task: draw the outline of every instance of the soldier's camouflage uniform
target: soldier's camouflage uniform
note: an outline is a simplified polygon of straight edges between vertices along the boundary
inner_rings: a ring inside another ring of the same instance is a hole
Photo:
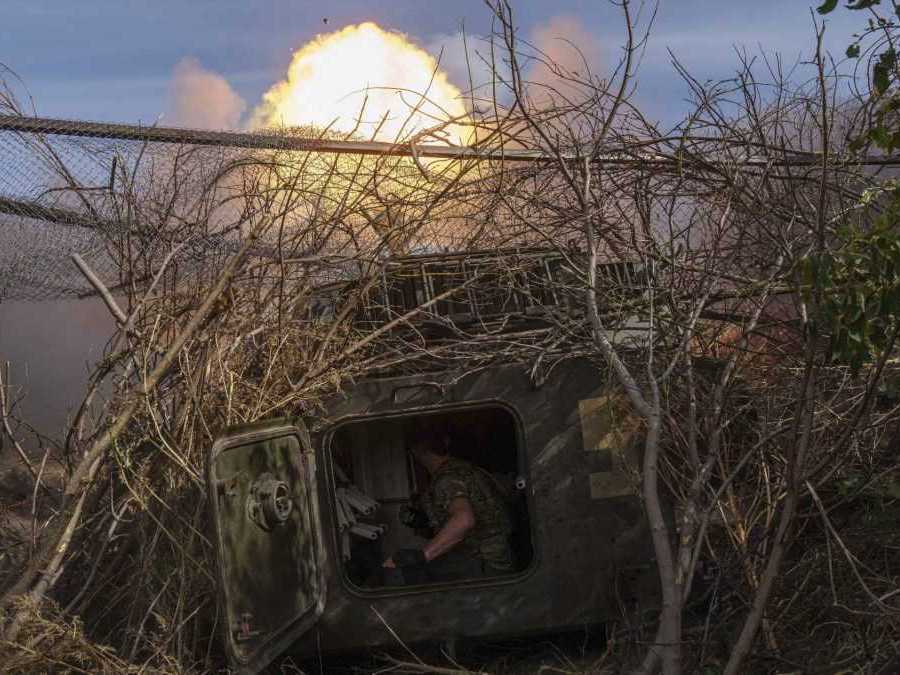
[[[509,509],[500,487],[490,474],[461,459],[450,457],[432,477],[431,486],[423,501],[423,507],[435,531],[443,527],[449,519],[449,505],[456,497],[465,497],[472,506],[475,523],[464,539],[449,552],[435,561],[452,554],[454,558],[463,557],[480,563],[484,574],[502,574],[514,571],[514,562],[510,544],[511,520]]]

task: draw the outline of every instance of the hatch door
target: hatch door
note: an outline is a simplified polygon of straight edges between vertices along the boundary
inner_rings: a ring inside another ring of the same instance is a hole
[[[223,602],[227,652],[237,673],[256,673],[267,665],[315,623],[323,611],[326,591],[324,576],[325,555],[318,510],[315,458],[305,426],[297,420],[289,424],[279,421],[256,427],[236,430],[218,439],[211,450],[208,473],[220,585]]]

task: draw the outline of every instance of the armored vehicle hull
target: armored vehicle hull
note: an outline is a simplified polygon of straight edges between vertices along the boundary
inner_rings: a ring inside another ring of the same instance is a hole
[[[228,433],[213,449],[209,469],[230,653],[233,665],[241,672],[256,672],[285,650],[301,656],[395,644],[461,637],[505,636],[563,629],[604,621],[654,591],[652,548],[635,487],[636,424],[622,396],[611,387],[603,370],[583,358],[561,361],[537,387],[524,366],[511,363],[462,375],[444,372],[362,381],[327,406],[327,415],[315,420],[270,423]],[[377,582],[377,569],[369,569],[398,546],[409,546],[413,535],[397,522],[398,509],[410,499],[420,478],[401,447],[404,424],[451,424],[460,434],[457,453],[491,471],[509,475],[515,484],[517,570],[505,576],[394,587]],[[347,510],[340,497],[350,481],[379,505],[361,529],[348,529]]]

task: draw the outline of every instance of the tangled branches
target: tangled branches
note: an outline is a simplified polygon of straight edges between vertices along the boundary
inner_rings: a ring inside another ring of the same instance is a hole
[[[834,103],[834,77],[817,51],[817,73],[807,85],[794,89],[773,69],[767,90],[747,62],[731,81],[704,86],[683,72],[696,104],[682,123],[664,134],[629,99],[638,55],[645,39],[625,2],[625,56],[611,81],[555,68],[558,86],[545,90],[530,82],[508,5],[498,2],[494,93],[478,125],[478,150],[494,158],[450,160],[127,142],[78,144],[46,134],[19,140],[54,176],[34,206],[11,216],[22,221],[65,216],[91,230],[95,256],[79,264],[94,289],[105,297],[117,327],[55,458],[64,481],[60,494],[33,491],[52,513],[29,529],[6,528],[10,563],[3,566],[4,658],[22,668],[212,670],[221,660],[216,634],[222,629],[206,517],[205,453],[224,428],[271,417],[314,413],[325,397],[372,373],[439,366],[460,373],[501,361],[523,363],[537,381],[560,360],[586,354],[608,363],[644,425],[641,495],[654,537],[664,601],[658,628],[642,667],[646,671],[726,663],[726,673],[745,668],[752,647],[765,663],[806,659],[797,625],[813,623],[823,636],[852,625],[854,634],[821,658],[872,665],[893,645],[898,607],[895,538],[886,536],[896,469],[893,435],[897,420],[890,345],[856,376],[828,354],[826,333],[815,329],[822,296],[800,273],[813,252],[841,248],[841,226],[851,221],[864,228],[880,204],[861,205],[860,194],[876,182],[845,150],[856,119]],[[524,163],[503,160],[511,149],[538,151],[540,159]],[[414,270],[421,284],[394,285],[397,271]],[[90,156],[90,170],[71,158]],[[817,588],[830,600],[813,602]]]

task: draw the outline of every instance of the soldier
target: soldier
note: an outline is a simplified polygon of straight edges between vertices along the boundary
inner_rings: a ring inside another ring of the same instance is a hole
[[[499,484],[486,471],[449,454],[449,437],[427,432],[414,435],[408,449],[415,460],[427,470],[431,477],[430,486],[422,501],[422,507],[434,534],[423,548],[400,549],[382,564],[389,571],[387,577],[397,583],[449,581],[507,574],[515,570],[510,542],[511,516]]]

